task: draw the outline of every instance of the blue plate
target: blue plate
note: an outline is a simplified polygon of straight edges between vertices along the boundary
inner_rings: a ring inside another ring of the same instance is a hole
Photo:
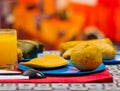
[[[47,75],[84,75],[98,72],[103,71],[105,69],[105,65],[103,64],[102,64],[97,68],[95,70],[87,71],[81,71],[74,67],[70,61],[71,60],[67,60],[69,61],[69,64],[66,66],[52,69],[36,69],[42,72]],[[31,67],[20,64],[18,64],[18,68],[23,71],[27,70],[27,69],[31,68]]]
[[[103,63],[106,64],[120,64],[120,53],[116,53],[116,55],[114,59],[110,60],[103,60]]]

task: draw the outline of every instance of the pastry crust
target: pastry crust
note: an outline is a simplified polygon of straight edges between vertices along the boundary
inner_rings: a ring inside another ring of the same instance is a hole
[[[116,53],[116,49],[110,40],[111,39],[105,38],[103,39],[97,39],[93,40],[83,41],[80,42],[79,40],[79,42],[77,41],[72,42],[74,41],[71,42],[67,42],[63,44],[62,45],[63,48],[60,50],[64,50],[64,53],[62,53],[63,58],[69,58],[71,55],[70,56],[72,49],[73,48],[78,45],[84,45],[82,44],[87,43],[91,44],[91,43],[95,45],[102,51],[102,55],[103,59],[113,59],[115,57]]]
[[[80,70],[81,71],[92,70],[97,68],[102,62],[102,55],[101,51],[96,45],[89,43],[84,43],[80,44],[74,47],[71,53],[71,54],[70,58],[74,66]]]

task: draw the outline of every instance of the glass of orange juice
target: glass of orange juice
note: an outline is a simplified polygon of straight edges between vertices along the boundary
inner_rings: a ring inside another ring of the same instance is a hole
[[[17,62],[17,35],[16,30],[12,29],[0,29],[0,69],[10,70],[14,70],[16,66]]]

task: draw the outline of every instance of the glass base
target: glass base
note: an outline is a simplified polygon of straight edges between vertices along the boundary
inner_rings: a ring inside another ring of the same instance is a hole
[[[8,64],[10,65],[0,65],[0,70],[15,70],[16,66],[16,65],[11,64],[13,65]]]

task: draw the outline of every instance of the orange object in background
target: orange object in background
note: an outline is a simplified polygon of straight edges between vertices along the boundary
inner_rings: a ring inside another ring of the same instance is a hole
[[[17,29],[18,37],[19,39],[23,38],[21,39],[29,39],[27,38],[32,39],[34,40],[34,36],[33,38],[30,37],[34,35],[35,37],[37,34],[37,33],[35,29],[36,29],[35,23],[34,21],[34,17],[38,15],[39,9],[38,5],[39,5],[37,1],[40,1],[38,0],[33,0],[29,1],[31,0],[26,0],[25,4],[24,1],[25,0],[19,0],[18,4],[13,10],[13,14],[14,14],[16,19],[15,20],[13,26],[13,28]]]
[[[41,38],[43,38],[44,42],[50,43],[47,45],[49,46],[49,44],[53,45],[54,45],[54,49],[58,49],[60,44],[61,43],[67,41],[79,39],[77,37],[79,36],[80,32],[80,30],[84,21],[84,16],[77,14],[76,14],[76,18],[78,19],[74,19],[75,17],[70,17],[72,18],[63,21],[58,18],[54,18],[47,20],[43,20],[41,26],[41,33],[40,31],[41,35]]]
[[[22,6],[23,5],[19,4],[18,5],[14,10],[14,14],[16,17],[16,19],[14,23],[14,29],[15,27],[18,31],[18,38],[21,39],[30,39],[39,41],[44,43],[45,44],[47,49],[58,49],[61,42],[63,42],[71,40],[76,39],[76,38],[79,34],[80,29],[83,24],[84,20],[84,15],[80,14],[73,13],[69,16],[64,15],[64,11],[60,13],[62,14],[54,14],[58,11],[53,10],[52,12],[52,9],[54,9],[53,5],[55,0],[54,0],[49,4],[48,1],[49,0],[44,0],[46,1],[43,1],[43,8],[44,12],[39,12],[40,8],[36,7],[35,8],[30,10],[25,8],[28,7],[30,3],[27,4],[27,3]],[[49,18],[40,18],[43,16],[38,16],[44,14],[52,14],[54,15]],[[37,25],[41,27],[39,28],[37,28],[36,24],[35,19],[36,21],[36,17],[39,18],[37,21],[38,22]],[[63,17],[67,17],[66,19],[62,19]],[[48,8],[46,5],[50,4]],[[34,4],[33,2],[33,5],[37,5],[36,3]],[[61,16],[62,15],[64,16]]]
[[[55,1],[57,0],[42,0],[43,2],[43,9],[45,14],[54,14],[55,12]]]
[[[18,0],[18,4],[22,6],[33,5],[37,4],[41,1],[39,0]]]
[[[81,3],[75,3],[76,0],[69,0],[65,1],[69,4],[62,5],[64,6],[62,8],[55,6],[60,3],[56,2],[58,1],[62,3],[64,2],[64,0],[60,1],[61,0],[18,0],[18,4],[17,6],[13,8],[13,13],[15,17],[15,22],[14,20],[13,28],[17,29],[18,33],[18,38],[21,39],[27,39],[36,40],[45,43],[45,44],[47,47],[47,49],[58,49],[61,42],[63,42],[71,40],[81,39],[81,32],[84,31],[85,28],[89,26],[95,26],[101,30],[104,34],[112,40],[116,42],[120,42],[120,29],[119,25],[120,19],[119,17],[120,13],[119,7],[120,7],[118,0],[94,0],[97,1],[93,6]],[[85,1],[83,0],[78,0],[79,1]]]

